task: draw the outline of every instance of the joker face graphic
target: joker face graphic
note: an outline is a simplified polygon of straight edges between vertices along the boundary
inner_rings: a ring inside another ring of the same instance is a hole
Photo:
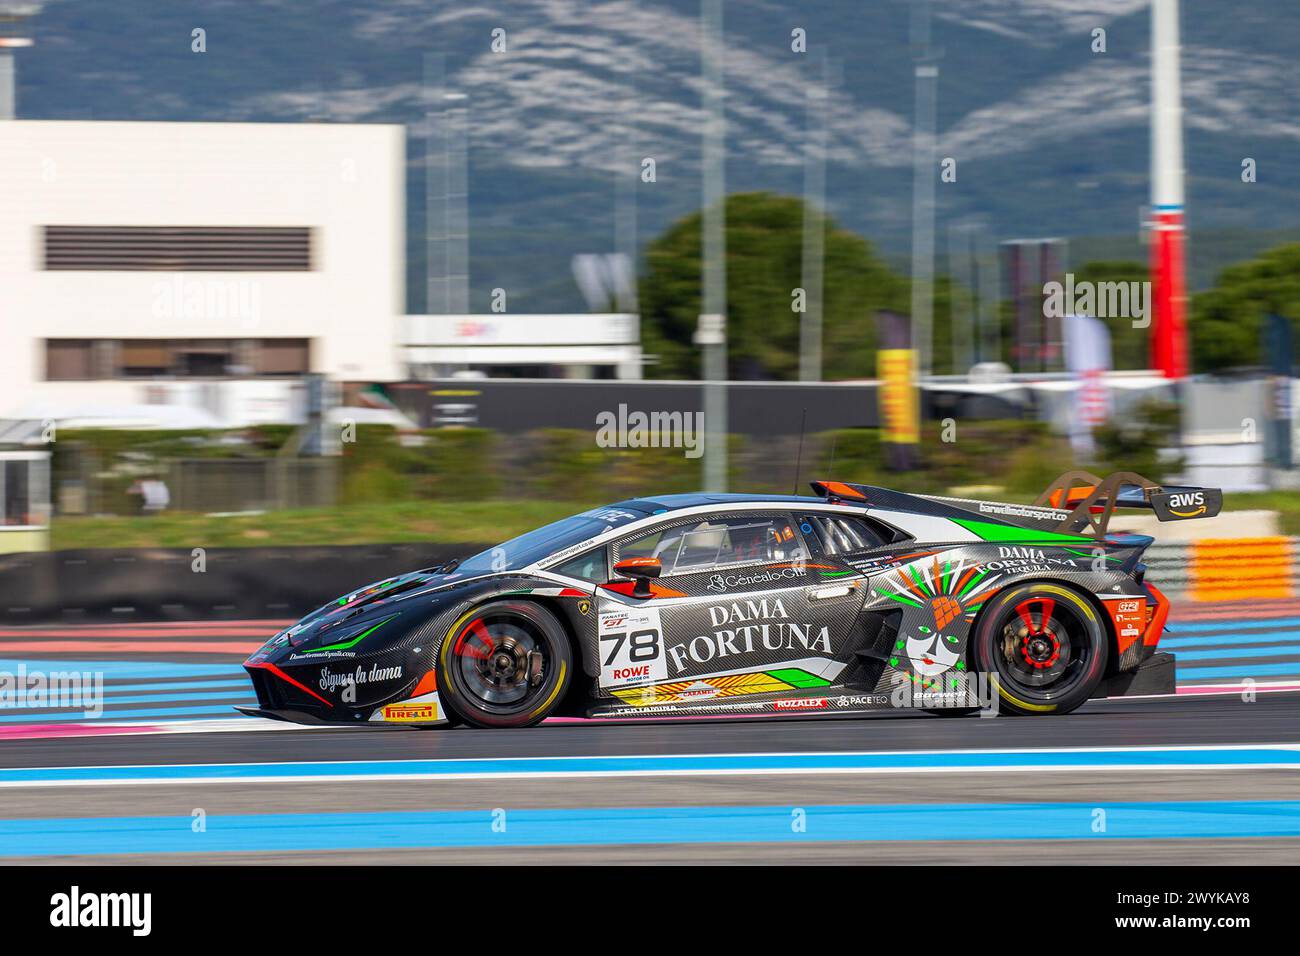
[[[909,635],[906,641],[906,652],[914,671],[923,676],[932,677],[941,674],[951,668],[958,661],[957,638],[950,636],[945,636],[928,627],[922,626],[917,629],[919,633],[913,636]]]
[[[906,638],[897,642],[898,649],[904,649],[914,675],[934,679],[959,663],[961,641],[955,634],[962,633],[963,619],[969,620],[998,589],[988,587],[997,578],[979,565],[968,566],[962,561],[953,568],[949,562],[940,567],[937,558],[929,570],[920,565],[900,570],[894,583],[895,591],[887,596],[918,609],[920,619],[925,622],[908,631]]]

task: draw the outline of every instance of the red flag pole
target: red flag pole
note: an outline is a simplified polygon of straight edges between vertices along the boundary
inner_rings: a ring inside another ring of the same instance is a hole
[[[1151,365],[1168,378],[1183,378],[1188,374],[1188,340],[1186,324],[1184,189],[1178,0],[1152,0],[1152,219],[1151,266],[1154,301],[1149,304],[1153,311],[1150,335]]]

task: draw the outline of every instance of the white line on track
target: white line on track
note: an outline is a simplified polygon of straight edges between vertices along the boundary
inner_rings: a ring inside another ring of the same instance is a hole
[[[303,765],[328,764],[339,766],[378,764],[389,766],[499,762],[545,765],[552,761],[648,761],[648,766],[614,770],[590,768],[427,772],[400,772],[243,775],[186,777],[182,776],[0,780],[0,788],[17,788],[274,783],[364,783],[396,781],[562,779],[614,777],[743,776],[952,773],[1004,773],[1049,772],[1067,773],[1256,770],[1282,769],[1300,773],[1297,763],[1262,760],[1254,762],[1120,763],[1106,762],[1067,764],[1045,762],[1031,765],[995,762],[983,765],[865,766],[753,766],[734,768],[714,765],[689,768],[652,766],[657,761],[701,761],[737,759],[748,761],[828,758],[845,759],[862,758],[967,757],[981,755],[1001,755],[1010,758],[1039,754],[1120,754],[1267,750],[1300,751],[1300,743],[1261,743],[1221,745],[989,749],[840,752],[836,751],[710,754],[563,756],[511,758],[475,758],[383,760],[303,761]],[[43,771],[109,771],[225,767],[236,768],[293,766],[293,762],[259,762],[151,765],[147,764],[20,768],[35,773]]]
[[[1176,771],[1229,771],[1298,770],[1295,764],[1252,763],[1248,764],[1112,765],[1107,764],[1028,767],[1005,766],[967,767],[830,768],[661,770],[595,771],[559,771],[415,774],[380,774],[361,776],[338,775],[207,778],[143,778],[127,780],[100,780],[0,782],[0,789],[32,789],[74,787],[329,783],[337,784],[412,781],[453,781],[587,779],[629,777],[699,777],[836,776],[877,774],[1014,773],[1055,772],[1060,773],[1139,772],[1145,774]]]
[[[126,736],[277,731],[303,731],[378,730],[386,732],[410,732],[410,727],[363,725],[305,725],[254,717],[237,717],[228,719],[207,719],[103,723],[95,721],[50,725],[58,729],[56,734],[34,728],[31,734],[21,733],[21,725],[0,725],[0,740],[71,738],[98,736]],[[1300,683],[1290,682],[1258,682],[1252,685],[1226,684],[1183,685],[1174,694],[1131,695],[1091,700],[1088,705],[1123,703],[1127,701],[1216,697],[1237,697],[1248,690],[1258,693],[1300,692]],[[562,722],[617,726],[663,724],[669,721],[630,717],[625,719],[582,719],[564,718]],[[696,719],[727,723],[725,717],[705,715]],[[863,716],[877,715],[891,711],[870,711]],[[852,715],[845,714],[836,719],[852,719]],[[6,729],[20,732],[6,734]]]

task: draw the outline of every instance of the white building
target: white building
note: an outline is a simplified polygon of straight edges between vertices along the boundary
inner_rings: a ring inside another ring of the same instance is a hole
[[[643,374],[638,315],[634,314],[523,314],[489,313],[460,315],[406,315],[402,333],[402,357],[412,378],[425,379],[471,374],[495,376],[641,379]]]
[[[195,395],[243,389],[262,402],[277,391],[274,384],[314,371],[340,381],[392,381],[401,377],[398,336],[404,305],[404,130],[396,125],[9,121],[0,125],[0,418],[67,417],[88,409],[174,402],[193,405]]]

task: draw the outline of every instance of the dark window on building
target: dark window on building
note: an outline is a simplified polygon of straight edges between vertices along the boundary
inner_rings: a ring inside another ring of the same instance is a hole
[[[88,380],[94,378],[93,345],[92,340],[46,340],[46,379],[52,381],[69,381]]]
[[[308,227],[97,226],[49,225],[44,227],[44,269],[51,270],[112,271],[309,271],[312,267],[312,230]]]
[[[156,377],[171,374],[171,357],[167,342],[163,340],[123,340],[119,347],[117,371],[120,377]]]
[[[28,460],[7,460],[2,463],[3,469],[3,524],[7,526],[27,526],[40,523],[34,512],[32,497],[31,469],[38,463]]]
[[[178,375],[189,377],[219,377],[226,374],[230,363],[230,356],[229,352],[205,351],[184,351],[179,355],[180,361],[176,369]]]
[[[181,340],[137,339],[73,340],[50,339],[45,341],[46,378],[52,382],[111,378],[176,377],[295,376],[310,373],[310,339],[199,339]]]
[[[260,375],[300,375],[310,372],[309,339],[263,339],[255,341],[252,353],[254,373]]]

